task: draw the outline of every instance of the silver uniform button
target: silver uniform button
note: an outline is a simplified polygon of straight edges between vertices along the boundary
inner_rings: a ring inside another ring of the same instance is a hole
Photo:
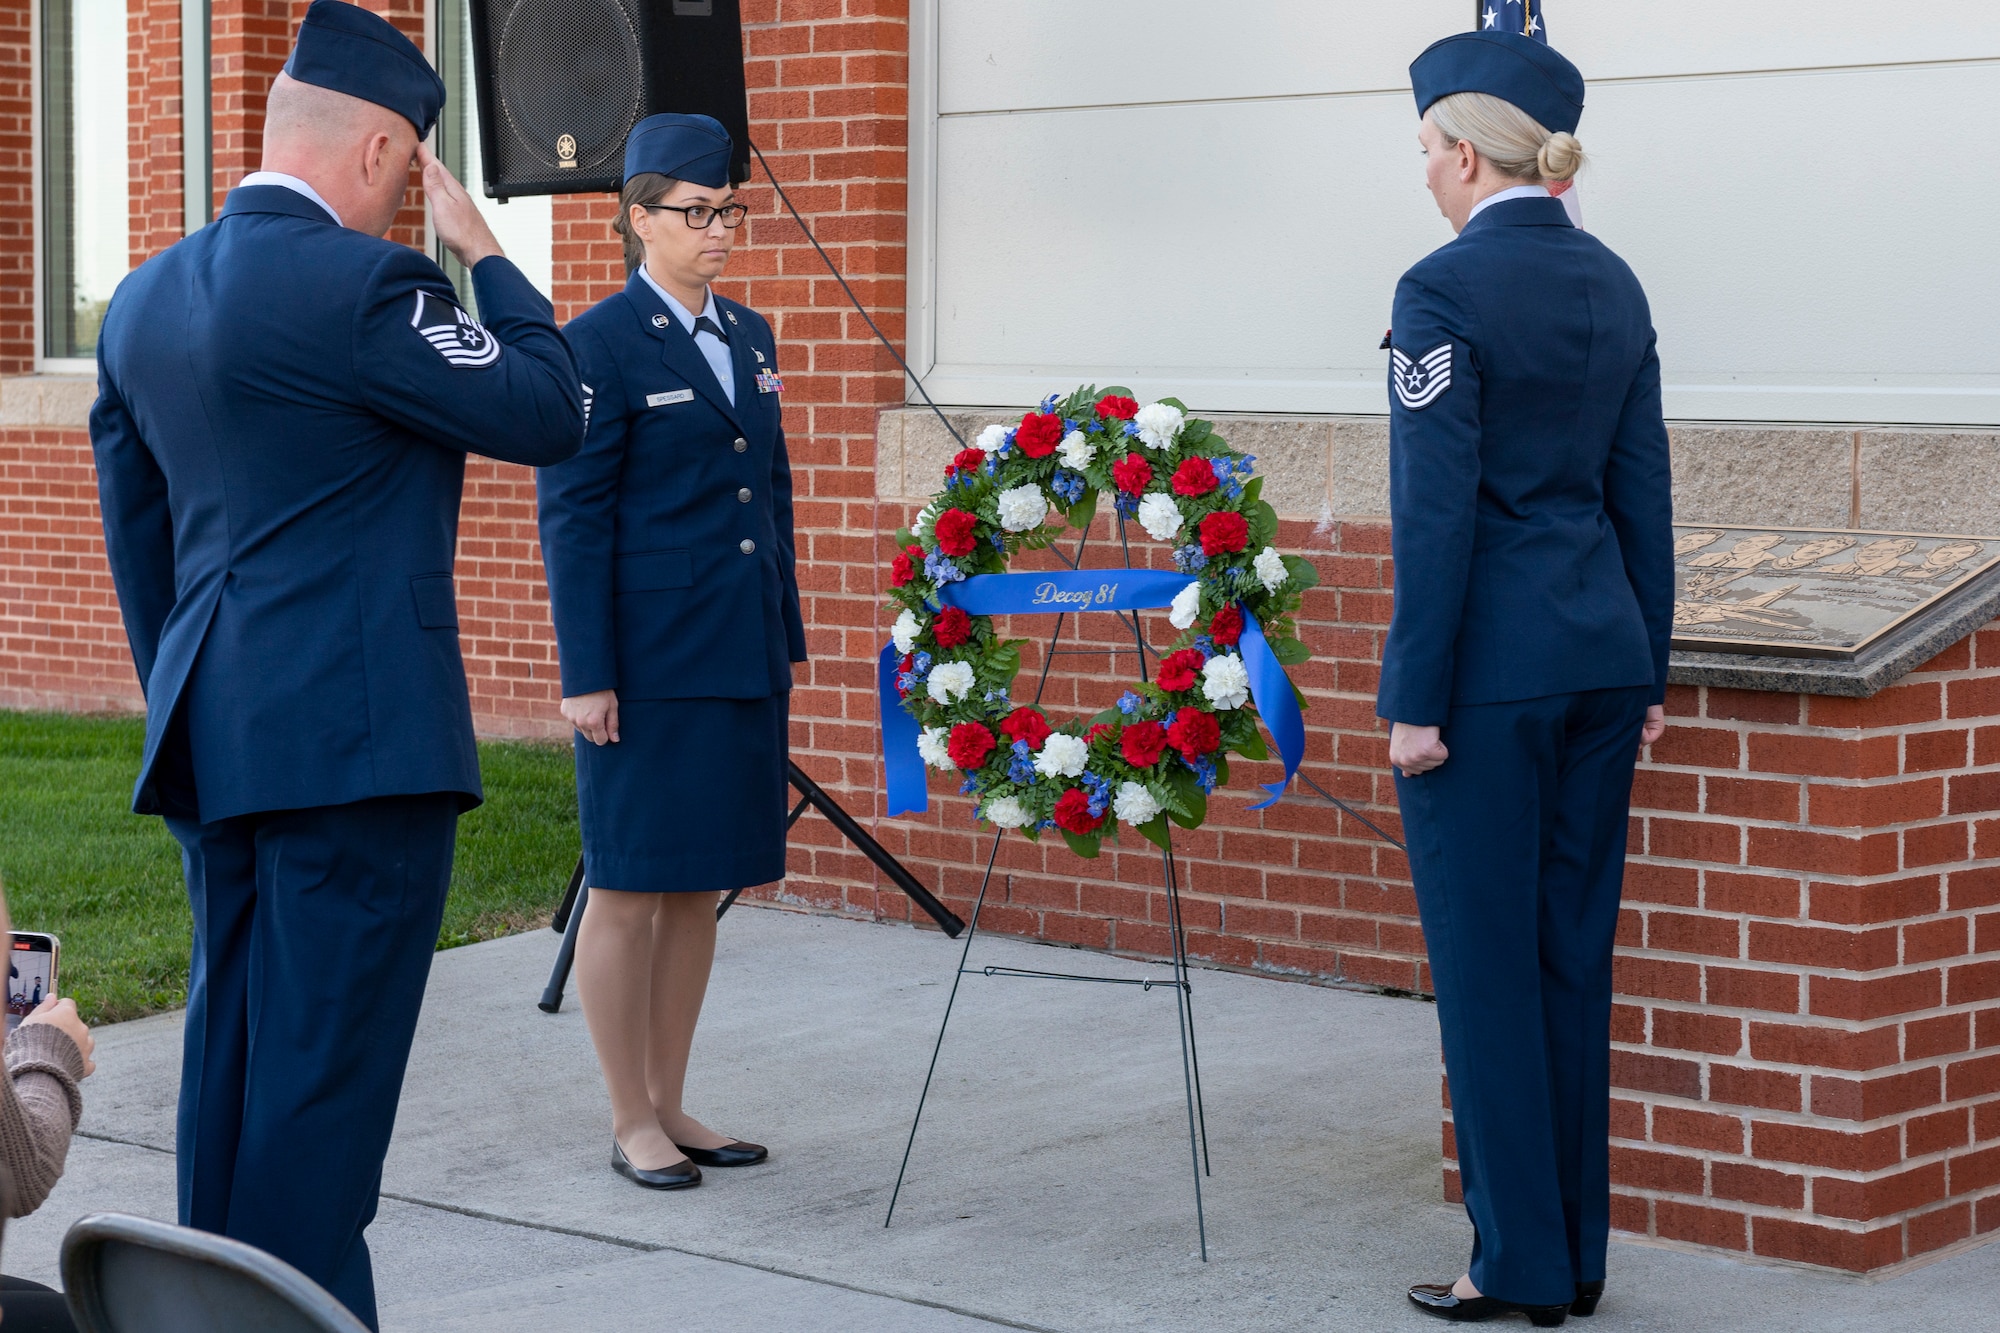
[[[739,437],[733,441],[733,448],[736,452],[741,453],[747,451],[747,441],[743,438]]]
[[[746,555],[755,553],[756,546],[754,541],[746,538],[739,543],[739,549]]]
[[[748,488],[741,488],[738,493],[739,502],[748,503],[752,498],[752,491]]]

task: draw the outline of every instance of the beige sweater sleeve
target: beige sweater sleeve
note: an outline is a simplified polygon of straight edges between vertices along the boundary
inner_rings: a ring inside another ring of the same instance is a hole
[[[4,1172],[6,1216],[25,1217],[42,1204],[62,1174],[70,1139],[83,1111],[78,1083],[85,1073],[81,1052],[69,1036],[49,1024],[26,1024],[5,1038],[4,1052],[5,1078],[0,1078],[0,1172]]]

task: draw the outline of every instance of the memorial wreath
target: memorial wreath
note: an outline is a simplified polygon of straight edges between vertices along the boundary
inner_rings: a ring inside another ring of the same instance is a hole
[[[1277,741],[1288,782],[1303,746],[1302,702],[1282,668],[1309,659],[1291,618],[1318,574],[1310,562],[1275,550],[1277,520],[1253,463],[1171,397],[1141,408],[1126,390],[1085,387],[1062,399],[1053,394],[1015,427],[991,426],[947,465],[944,486],[898,536],[889,579],[898,614],[881,662],[882,718],[891,814],[925,809],[922,767],[961,774],[983,820],[1034,837],[1054,827],[1080,856],[1095,857],[1103,835],[1124,823],[1165,847],[1168,819],[1190,829],[1204,822],[1209,792],[1228,779],[1228,757],[1267,758],[1258,715]],[[1113,707],[1088,720],[1054,724],[1039,706],[1012,701],[1023,640],[997,638],[992,613],[1127,610],[1164,606],[1179,635],[1148,681],[1131,682]],[[1152,539],[1171,544],[1172,571],[1124,568],[1009,574],[1016,552],[1049,548],[1065,530],[1087,531],[1102,494]],[[1280,781],[1254,809],[1275,802],[1285,789]]]

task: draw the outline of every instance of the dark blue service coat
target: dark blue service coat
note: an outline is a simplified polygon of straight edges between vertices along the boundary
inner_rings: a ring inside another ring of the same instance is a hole
[[[1647,298],[1629,267],[1598,240],[1571,225],[1560,201],[1527,197],[1493,204],[1471,219],[1458,239],[1415,265],[1398,284],[1393,315],[1391,475],[1396,600],[1378,695],[1378,716],[1413,725],[1442,725],[1452,705],[1504,702],[1597,689],[1644,686],[1664,699],[1673,589],[1668,447],[1661,415],[1660,374]]]
[[[791,662],[807,659],[793,544],[792,485],[781,420],[781,394],[772,390],[778,363],[769,323],[748,307],[717,297],[736,378],[733,407],[693,339],[636,272],[624,290],[604,300],[565,327],[592,405],[583,449],[574,459],[539,472],[540,526],[566,698],[613,688],[622,699],[765,698],[791,688]]]
[[[451,575],[466,452],[540,466],[575,453],[584,424],[578,374],[547,303],[507,259],[487,258],[472,272],[483,328],[461,309],[441,269],[416,250],[339,226],[314,202],[280,185],[233,190],[217,220],[133,271],[110,304],[99,342],[100,394],[90,419],[111,568],[148,708],[148,731],[134,809],[213,821],[252,812],[336,805],[381,796],[450,791],[475,805],[481,793]]]

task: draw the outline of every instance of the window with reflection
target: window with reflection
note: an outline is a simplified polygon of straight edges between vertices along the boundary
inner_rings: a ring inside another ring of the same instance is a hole
[[[127,0],[44,0],[41,29],[41,226],[43,356],[52,359],[94,357],[99,326],[113,291],[130,266],[129,227],[127,41]]]

